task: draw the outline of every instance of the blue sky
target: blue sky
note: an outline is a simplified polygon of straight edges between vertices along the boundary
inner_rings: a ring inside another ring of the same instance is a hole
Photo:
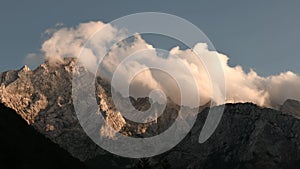
[[[161,12],[173,14],[188,20],[200,28],[211,40],[219,52],[224,53],[230,57],[230,65],[242,65],[245,69],[254,68],[259,74],[264,75],[277,74],[284,71],[290,70],[300,74],[300,69],[299,65],[300,61],[299,52],[300,45],[299,41],[300,37],[300,1],[280,1],[276,0],[264,1],[217,1],[213,0],[197,1],[174,1],[170,0],[158,1],[141,1],[133,0],[119,1],[115,0],[105,1],[77,1],[51,0],[53,1],[39,0],[15,1],[2,0],[0,3],[0,48],[1,54],[0,71],[20,68],[23,64],[24,58],[28,53],[37,52],[44,39],[41,35],[48,28],[52,27],[57,23],[63,23],[68,27],[77,25],[82,22],[100,20],[105,22],[109,22],[122,16],[138,12]]]

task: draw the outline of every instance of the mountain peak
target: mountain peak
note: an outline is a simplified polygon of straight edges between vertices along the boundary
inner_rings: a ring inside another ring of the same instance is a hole
[[[51,62],[47,61],[32,71],[26,66],[17,71],[9,71],[0,74],[0,103],[14,110],[29,124],[33,126],[36,130],[44,135],[54,142],[58,144],[63,148],[70,152],[73,156],[81,160],[85,160],[103,152],[86,134],[81,127],[76,116],[72,101],[72,73],[76,62],[76,58],[65,58],[58,62]],[[77,143],[79,139],[81,143]]]
[[[8,107],[16,111],[29,124],[52,141],[68,151],[73,156],[83,161],[93,159],[107,153],[93,142],[86,134],[79,123],[74,109],[72,97],[72,73],[76,63],[76,58],[65,58],[58,62],[51,62],[47,61],[32,71],[26,66],[17,71],[8,71],[0,74],[0,103],[4,103]],[[283,114],[278,111],[270,109],[264,109],[251,103],[239,104],[227,104],[220,125],[215,133],[223,135],[217,137],[215,135],[203,145],[198,143],[199,134],[207,115],[207,109],[200,113],[197,121],[189,136],[174,149],[188,151],[189,155],[182,153],[183,151],[170,150],[170,153],[161,158],[170,163],[174,169],[180,160],[184,165],[189,160],[193,168],[198,165],[198,162],[204,165],[206,161],[212,160],[216,157],[225,163],[236,162],[237,159],[239,163],[254,160],[263,163],[265,159],[275,164],[273,159],[280,155],[276,150],[281,149],[286,157],[290,157],[289,152],[295,149],[295,142],[290,137],[295,140],[299,140],[298,136],[283,132],[277,128],[278,126],[285,130],[293,130],[298,133],[298,129],[292,129],[290,125],[295,123],[300,126],[300,121],[296,118],[300,109],[299,101],[287,100],[281,108],[282,112],[287,112],[293,115],[294,117]],[[179,106],[172,103],[166,105],[165,112],[158,118],[156,123],[136,124],[124,118],[120,112],[116,111],[109,90],[111,89],[110,84],[100,78],[97,78],[95,96],[98,102],[100,111],[104,116],[107,123],[120,133],[133,137],[147,137],[159,134],[165,131],[173,123],[177,116],[176,115]],[[151,100],[148,98],[130,99],[136,109],[145,110],[149,108]],[[272,141],[277,140],[285,140],[285,144],[276,146]],[[159,158],[151,158],[159,164],[163,162]],[[268,146],[275,152],[268,152],[268,149],[262,149]],[[176,154],[181,153],[182,158],[177,158]],[[272,135],[273,131],[277,132],[281,135]],[[226,154],[232,149],[233,154]],[[300,154],[300,151],[295,150],[295,154]],[[291,147],[285,149],[285,145],[290,145]],[[297,159],[299,156],[294,156],[290,158]],[[100,133],[106,133],[103,128]],[[255,153],[259,155],[256,159]],[[260,156],[264,160],[259,160]],[[214,166],[214,168],[223,168],[219,167]],[[187,166],[181,166],[183,169]],[[203,152],[205,154],[198,155]],[[199,161],[195,163],[191,162]]]
[[[28,71],[26,72],[31,71],[29,67],[26,65],[25,65],[19,70],[22,71]]]

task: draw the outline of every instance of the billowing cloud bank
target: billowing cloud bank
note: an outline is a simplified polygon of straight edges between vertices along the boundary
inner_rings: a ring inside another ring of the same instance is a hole
[[[206,67],[215,67],[214,63],[207,62],[204,66],[199,58],[208,59],[211,57],[218,57],[221,63],[224,73],[226,84],[226,102],[252,102],[262,106],[275,107],[281,104],[287,99],[293,99],[300,100],[300,91],[298,88],[300,85],[300,77],[292,72],[285,72],[278,75],[263,77],[259,76],[253,69],[247,74],[241,66],[229,67],[228,62],[229,58],[225,55],[214,51],[209,51],[206,44],[201,43],[195,44],[194,49],[182,50],[176,47],[169,51],[168,57],[161,57],[155,49],[138,35],[129,39],[122,41],[115,45],[110,50],[108,47],[124,37],[126,37],[126,31],[115,29],[110,25],[99,22],[89,22],[80,24],[75,28],[61,28],[50,31],[50,38],[43,43],[40,54],[29,54],[26,60],[32,62],[42,56],[53,62],[58,62],[65,57],[78,57],[86,66],[91,71],[95,73],[99,57],[106,54],[100,67],[102,75],[110,80],[116,70],[123,75],[119,82],[126,83],[132,83],[131,87],[139,92],[133,93],[136,97],[147,96],[152,89],[160,89],[164,91],[166,95],[176,102],[180,102],[180,93],[177,82],[165,74],[149,69],[149,65],[164,65],[165,69],[174,71],[176,76],[182,83],[184,91],[187,95],[199,90],[201,97],[200,104],[202,105],[211,100],[213,91],[210,80],[209,74],[207,74]],[[131,61],[123,63],[129,57],[133,57],[139,50],[144,57],[137,57]],[[183,104],[193,104],[195,99],[191,98],[189,100],[183,99]],[[140,70],[144,70],[136,75],[133,81],[129,81],[128,78],[133,76]],[[98,37],[93,34],[103,28],[105,28]],[[95,36],[85,46],[86,41],[93,35]],[[223,104],[216,97],[214,100],[219,104]],[[196,88],[191,84],[196,82]],[[122,93],[126,96],[126,91]]]

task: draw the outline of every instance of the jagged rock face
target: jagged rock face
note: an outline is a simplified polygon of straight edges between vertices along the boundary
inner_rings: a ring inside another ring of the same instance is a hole
[[[288,114],[292,115],[297,118],[300,118],[300,102],[295,100],[288,99],[288,100],[284,102],[284,104],[280,107],[280,111],[281,111]]]
[[[1,79],[0,94],[0,100],[2,103],[6,103],[7,106],[15,109],[20,111],[17,112],[29,123],[33,122],[35,117],[40,110],[45,108],[47,104],[47,100],[45,96],[39,92],[35,92],[34,87],[30,78],[27,78],[33,74],[26,66],[18,71],[10,71],[3,73]]]
[[[299,106],[288,100],[281,108],[286,114],[270,109],[264,109],[251,104],[227,104],[220,124],[210,139],[202,144],[198,144],[198,138],[207,115],[208,109],[199,114],[197,121],[189,134],[181,143],[171,150],[161,155],[151,158],[140,160],[136,166],[152,168],[237,168],[299,168],[300,162],[300,122],[297,118],[299,113]],[[62,63],[50,65],[47,61],[32,72],[27,66],[17,71],[4,72],[0,74],[0,102],[13,109],[25,120],[38,131],[68,151],[75,157],[90,164],[98,164],[94,168],[102,168],[97,161],[109,158],[112,163],[122,161],[136,162],[137,161],[119,158],[104,151],[91,141],[81,127],[77,120],[71,97],[72,87],[72,73],[75,63],[75,59],[67,58]],[[108,124],[121,133],[133,137],[149,137],[160,133],[167,129],[176,117],[179,106],[172,103],[168,103],[164,113],[157,121],[144,124],[137,124],[126,119],[115,109],[109,91],[110,85],[101,79],[97,79],[95,96],[98,102],[100,111],[104,116]],[[149,108],[149,99],[143,99],[131,100],[136,109],[145,110]],[[121,164],[118,168],[125,168]]]
[[[38,131],[71,153],[75,157],[81,160],[85,160],[99,154],[104,153],[101,149],[89,139],[82,129],[78,121],[73,107],[71,94],[72,90],[72,70],[75,64],[75,60],[70,58],[64,60],[64,63],[54,64],[50,64],[47,62],[38,67],[36,70],[32,71],[25,67],[18,71],[2,73],[0,93],[0,102],[13,109],[25,120],[30,124]]]
[[[2,83],[3,81],[4,85],[6,85],[10,83],[16,79],[17,77],[17,71],[11,70],[9,71],[8,71],[4,73],[0,73],[0,83]]]
[[[6,72],[1,75],[0,102],[13,109],[25,120],[38,131],[71,153],[75,157],[83,161],[101,155],[106,154],[106,152],[94,143],[85,133],[79,123],[73,106],[72,97],[72,77],[76,60],[72,58],[65,58],[64,61],[57,64],[46,62],[33,71],[26,66],[18,71],[14,71]],[[96,86],[95,96],[98,102],[100,111],[104,116],[108,125],[112,126],[115,130],[125,135],[136,137],[141,137],[152,136],[161,133],[173,122],[176,117],[178,107],[170,102],[166,109],[166,113],[155,122],[150,122],[146,124],[138,124],[123,118],[120,112],[115,109],[110,92],[111,87],[107,82],[100,78],[98,78],[95,84]],[[138,106],[146,110],[149,105],[149,101],[138,99]],[[106,129],[101,127],[100,133],[110,138],[111,133],[107,133]],[[118,102],[122,102],[121,98]]]
[[[171,126],[177,117],[180,107],[169,100],[168,101],[164,110],[161,116],[157,118],[157,120],[146,123],[142,123],[142,124],[134,122],[129,119],[124,118],[121,114],[115,107],[114,101],[122,104],[127,104],[123,97],[119,96],[114,98],[115,99],[113,102],[112,98],[110,89],[111,89],[110,85],[102,79],[98,77],[97,80],[97,86],[96,93],[99,93],[97,97],[98,103],[101,111],[103,115],[106,119],[108,125],[112,126],[115,130],[124,135],[132,137],[151,137],[159,134],[163,132]],[[150,103],[149,98],[141,98],[135,99],[131,97],[130,101],[134,108],[141,111],[147,111],[150,107]],[[130,112],[133,110],[129,109],[124,111]],[[158,104],[157,102],[152,104]],[[101,134],[105,134],[104,132]]]

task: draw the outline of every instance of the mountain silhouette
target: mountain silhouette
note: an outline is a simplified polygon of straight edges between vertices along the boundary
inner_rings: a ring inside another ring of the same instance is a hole
[[[15,111],[6,107],[2,104],[0,104],[0,169],[38,169],[42,168],[49,169],[82,169],[86,168],[84,164],[70,155],[68,152],[61,148],[56,144],[52,142],[44,136],[36,131],[33,127],[28,125]]]

